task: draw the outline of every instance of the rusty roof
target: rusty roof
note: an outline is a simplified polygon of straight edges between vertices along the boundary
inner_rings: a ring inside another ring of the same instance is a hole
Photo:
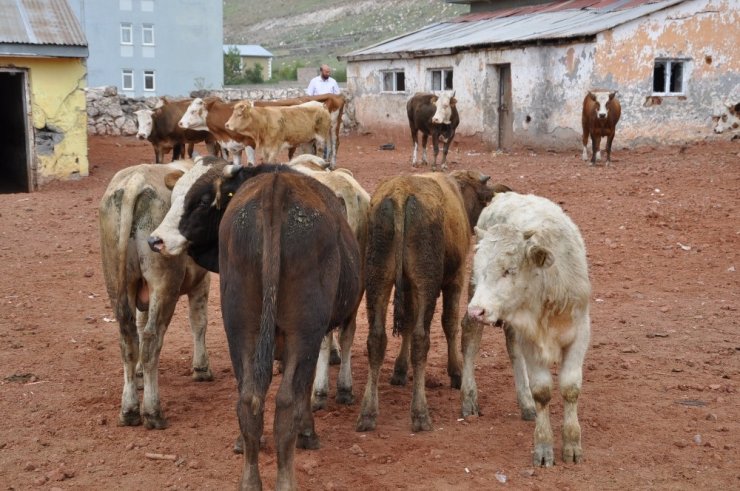
[[[78,20],[66,0],[0,0],[0,44],[20,45],[25,47],[36,45],[43,45],[87,47],[87,41]]]
[[[350,61],[407,58],[437,55],[452,54],[463,48],[480,48],[501,45],[521,44],[585,38],[658,11],[681,3],[687,0],[558,0],[548,3],[501,9],[464,15],[450,20],[436,23],[415,31],[398,36],[368,47],[353,51],[338,58]]]

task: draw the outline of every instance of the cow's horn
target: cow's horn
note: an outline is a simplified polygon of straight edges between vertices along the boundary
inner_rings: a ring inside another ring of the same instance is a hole
[[[224,168],[223,175],[228,178],[230,178],[236,175],[242,167],[240,164],[229,164],[231,165],[226,165]]]
[[[487,183],[490,178],[490,176],[486,175],[481,175],[480,180],[481,183]]]

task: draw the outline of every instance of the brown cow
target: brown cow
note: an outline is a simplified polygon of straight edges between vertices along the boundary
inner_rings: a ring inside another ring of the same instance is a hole
[[[320,146],[324,146],[329,138],[331,123],[331,117],[324,105],[316,101],[309,102],[295,106],[275,107],[258,107],[252,101],[244,100],[235,105],[233,113],[225,125],[227,129],[253,138],[261,152],[264,163],[275,163],[281,149],[288,148],[315,141]]]
[[[411,409],[412,431],[431,430],[431,423],[425,393],[425,368],[429,342],[429,330],[439,292],[443,294],[442,324],[448,344],[448,373],[453,387],[460,388],[461,366],[457,343],[459,298],[464,283],[465,263],[473,227],[481,211],[494,194],[486,184],[488,177],[476,172],[457,171],[448,175],[437,173],[394,177],[381,182],[372,197],[368,225],[368,242],[365,261],[367,310],[369,327],[367,343],[370,367],[361,410],[356,426],[357,432],[375,429],[378,412],[378,377],[386,346],[385,318],[391,289],[395,287],[393,333],[403,335],[405,345],[410,345],[414,384]],[[398,382],[406,379],[406,349],[402,349],[395,366],[394,377]]]
[[[434,159],[431,170],[436,170],[437,159],[439,151],[439,140],[444,143],[441,167],[443,171],[447,169],[446,160],[450,145],[455,135],[456,129],[460,122],[453,91],[452,94],[443,93],[439,95],[427,93],[416,93],[407,103],[407,113],[411,134],[412,141],[414,145],[412,160],[412,166],[417,167],[418,132],[422,131],[422,164],[427,165],[426,149],[429,136],[431,136],[434,154]]]
[[[589,91],[583,102],[582,122],[583,134],[582,138],[583,150],[582,157],[584,161],[588,160],[587,146],[589,137],[592,141],[592,149],[591,166],[600,158],[600,144],[602,136],[607,138],[606,147],[606,165],[610,164],[611,150],[617,124],[621,115],[621,105],[616,97],[617,91]]]
[[[293,460],[296,445],[305,448],[318,448],[310,402],[311,388],[322,339],[333,327],[349,323],[360,301],[362,281],[359,246],[345,218],[342,204],[328,187],[286,166],[224,167],[213,158],[197,159],[191,172],[180,179],[173,190],[173,201],[179,204],[177,209],[173,206],[164,221],[163,234],[150,237],[152,247],[165,253],[187,249],[198,263],[220,273],[222,313],[239,395],[237,414],[244,444],[245,457],[240,489],[261,489],[258,456],[266,395],[272,376],[272,364],[276,344],[282,343],[283,376],[276,397],[274,433],[278,468],[275,489],[296,489]]]
[[[178,122],[192,101],[191,99],[171,100],[163,98],[160,105],[153,110],[145,109],[135,111],[138,129],[136,137],[140,140],[148,140],[153,146],[155,153],[155,163],[163,163],[165,154],[171,150],[173,151],[173,161],[182,158],[187,144],[188,157],[192,158],[194,143],[205,142],[209,152],[214,155],[217,151],[215,139],[206,131],[186,130],[178,126]]]

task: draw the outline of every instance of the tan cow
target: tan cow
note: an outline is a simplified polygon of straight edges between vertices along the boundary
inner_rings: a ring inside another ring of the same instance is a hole
[[[263,163],[275,163],[279,152],[284,149],[315,141],[322,148],[328,141],[331,124],[331,116],[321,102],[312,101],[297,106],[277,107],[258,107],[251,101],[245,100],[237,103],[231,116],[225,124],[226,129],[250,137],[254,140],[262,155]]]
[[[493,193],[487,185],[488,177],[473,171],[457,171],[450,174],[434,173],[394,177],[381,182],[372,197],[368,225],[368,238],[365,258],[366,298],[369,328],[367,344],[370,367],[361,410],[356,426],[357,432],[375,429],[378,412],[378,378],[387,342],[385,322],[390,294],[394,288],[394,334],[401,334],[410,350],[414,384],[411,409],[412,431],[432,430],[425,392],[425,369],[429,343],[429,331],[439,291],[443,294],[442,326],[448,343],[448,371],[452,387],[460,388],[461,370],[457,339],[459,330],[458,307],[460,295],[464,283],[465,265],[473,225]],[[403,347],[395,365],[394,376],[396,383],[406,383],[407,351]]]
[[[463,416],[479,413],[474,375],[474,362],[481,340],[482,324],[504,326],[507,346],[514,370],[517,396],[523,415],[534,410],[535,418],[533,465],[550,466],[554,464],[553,438],[549,415],[552,387],[551,364],[559,363],[558,380],[564,403],[562,434],[562,456],[564,461],[576,463],[582,459],[581,432],[577,412],[577,405],[582,383],[582,367],[590,336],[589,298],[590,288],[585,246],[578,228],[558,205],[542,197],[507,192],[497,195],[481,214],[476,227],[477,243],[471,278],[472,295],[463,324],[462,346],[464,362],[461,396]]]
[[[169,209],[171,192],[165,185],[165,175],[185,173],[193,166],[192,161],[179,161],[169,164],[144,164],[123,169],[112,178],[100,202],[99,217],[102,264],[106,287],[120,330],[120,342],[124,381],[121,400],[120,421],[121,425],[139,425],[143,422],[147,428],[163,428],[168,425],[160,405],[158,382],[158,364],[164,336],[180,296],[187,293],[189,299],[190,321],[194,341],[193,376],[195,380],[213,380],[205,344],[209,283],[209,276],[206,270],[196,265],[186,254],[175,258],[165,258],[151,251],[147,242],[148,235],[162,220]],[[137,392],[136,373],[137,362],[143,371],[143,401],[140,409]]]

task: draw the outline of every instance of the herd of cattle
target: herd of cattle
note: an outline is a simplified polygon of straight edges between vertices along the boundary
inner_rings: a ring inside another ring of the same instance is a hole
[[[332,330],[339,327],[341,360],[336,393],[337,403],[353,404],[351,349],[361,297],[365,295],[369,330],[367,338],[368,377],[355,430],[374,431],[379,413],[378,380],[387,345],[386,314],[393,292],[393,334],[403,337],[390,384],[406,385],[410,362],[413,382],[411,409],[411,431],[432,430],[425,392],[425,368],[430,342],[430,327],[438,295],[442,294],[442,325],[448,345],[448,371],[451,387],[461,389],[461,415],[479,414],[474,368],[484,325],[502,326],[515,377],[517,399],[523,419],[535,420],[533,464],[550,467],[555,462],[549,408],[553,387],[550,365],[560,363],[558,382],[564,402],[561,454],[564,461],[578,463],[583,458],[577,408],[590,332],[589,302],[590,290],[584,242],[577,227],[557,205],[541,197],[519,194],[475,171],[432,172],[386,178],[370,196],[346,169],[335,168],[344,101],[343,96],[328,95],[267,102],[224,102],[216,98],[164,102],[155,109],[138,111],[139,137],[154,144],[156,163],[129,167],[114,175],[99,206],[102,263],[107,290],[119,325],[124,374],[120,419],[122,425],[168,426],[160,404],[157,371],[164,336],[179,297],[187,293],[194,342],[193,379],[212,380],[205,340],[210,271],[220,274],[221,311],[239,395],[237,410],[240,431],[236,444],[245,456],[240,488],[261,489],[258,461],[266,394],[273,375],[273,360],[281,360],[282,377],[276,398],[274,433],[277,457],[277,489],[296,489],[293,467],[294,448],[319,448],[312,412],[327,407]],[[454,94],[416,94],[408,101],[407,110],[414,148],[413,165],[417,163],[417,132],[422,131],[422,162],[426,164],[426,142],[432,136],[435,171],[440,139],[444,143],[441,170],[459,121]],[[605,136],[608,163],[620,108],[614,92],[588,92],[583,104],[583,156],[586,160],[588,137],[592,138],[592,164],[598,159],[599,140]],[[304,144],[324,155],[300,154],[285,165],[275,164],[279,152],[287,147],[292,154]],[[180,160],[196,142],[205,142],[213,155]],[[477,238],[471,277],[465,278],[465,264],[473,234]],[[466,280],[469,284],[469,303],[461,321],[458,305]],[[248,152],[248,166],[241,166],[241,153],[252,148],[260,151],[263,163],[255,167],[255,154]],[[162,164],[167,151],[173,150],[174,162]],[[141,405],[136,391],[143,384]]]

